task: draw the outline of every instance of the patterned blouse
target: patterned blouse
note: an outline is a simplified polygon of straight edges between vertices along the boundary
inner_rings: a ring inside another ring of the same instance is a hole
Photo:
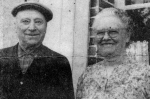
[[[131,60],[132,59],[127,58],[125,62],[124,61],[121,65],[115,66],[110,76],[108,77],[106,72],[106,68],[104,65],[104,61],[100,62],[86,68],[85,72],[83,73],[79,79],[77,87],[77,99],[150,99],[150,67],[147,65],[141,64]]]

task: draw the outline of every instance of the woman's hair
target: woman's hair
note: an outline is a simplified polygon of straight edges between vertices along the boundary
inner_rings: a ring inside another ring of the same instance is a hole
[[[99,25],[99,20],[103,19],[104,17],[113,16],[118,17],[124,25],[128,34],[126,34],[130,36],[132,34],[133,30],[133,24],[132,19],[127,15],[129,14],[125,13],[127,12],[120,9],[116,8],[106,8],[104,9],[95,16],[95,19],[93,23],[92,28],[94,31]]]

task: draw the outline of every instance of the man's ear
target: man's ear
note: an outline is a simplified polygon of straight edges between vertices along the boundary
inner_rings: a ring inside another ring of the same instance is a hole
[[[17,27],[18,21],[17,23],[17,18],[15,17],[14,21],[14,25],[15,31],[17,31]]]
[[[15,27],[17,23],[17,20],[15,16],[14,21]]]

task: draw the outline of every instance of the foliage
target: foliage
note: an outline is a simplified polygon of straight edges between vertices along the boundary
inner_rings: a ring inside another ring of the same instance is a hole
[[[147,40],[147,42],[150,38],[150,8],[140,8],[142,9],[128,10],[127,12],[132,19],[133,21],[133,30],[134,30],[132,34],[131,39],[133,41],[142,41]]]

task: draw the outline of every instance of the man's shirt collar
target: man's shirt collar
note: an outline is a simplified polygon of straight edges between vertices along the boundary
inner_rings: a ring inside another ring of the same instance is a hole
[[[38,52],[37,50],[38,48],[39,47],[43,44],[38,45],[31,49],[27,51],[21,46],[18,44],[18,57],[23,57],[21,56],[28,55],[37,56]]]

